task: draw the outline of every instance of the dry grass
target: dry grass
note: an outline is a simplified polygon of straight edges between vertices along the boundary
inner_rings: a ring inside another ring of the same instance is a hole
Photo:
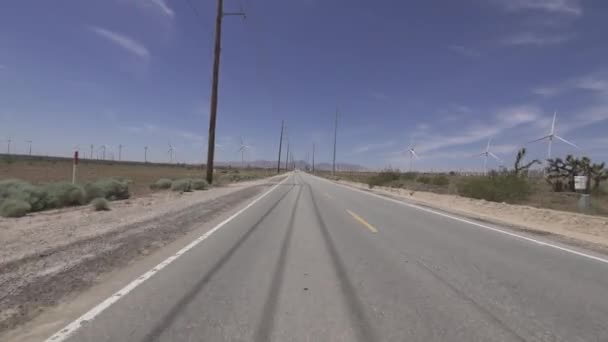
[[[135,197],[151,193],[150,185],[154,184],[158,179],[165,178],[175,179],[184,178],[199,178],[205,176],[205,170],[199,166],[189,165],[176,165],[160,164],[81,160],[78,169],[77,181],[80,183],[93,182],[103,178],[116,177],[130,180],[129,190]],[[30,160],[12,157],[10,161],[5,157],[0,160],[0,180],[14,178],[23,180],[36,185],[62,181],[71,181],[72,163],[69,159],[56,159],[38,158]],[[222,184],[244,180],[249,180],[273,175],[272,170],[254,169],[240,170],[233,168],[229,169],[216,169],[216,179],[220,180]],[[241,177],[230,177],[238,171]]]
[[[529,182],[531,186],[531,190],[529,196],[525,199],[517,203],[539,208],[543,208],[573,212],[580,212],[578,205],[580,195],[576,193],[566,192],[554,192],[544,179],[539,177],[530,177]],[[458,187],[473,176],[453,175],[445,175],[450,183],[440,186],[431,183],[427,184],[419,182],[414,179],[403,179],[409,177],[401,177],[401,179],[392,181],[383,185],[388,187],[401,188],[416,191],[422,191],[443,194],[458,194]],[[608,180],[602,184],[600,191],[592,194],[592,207],[586,214],[608,216]],[[335,178],[367,184],[370,177],[378,175],[378,172],[337,172]],[[331,178],[329,172],[318,172],[317,175]]]

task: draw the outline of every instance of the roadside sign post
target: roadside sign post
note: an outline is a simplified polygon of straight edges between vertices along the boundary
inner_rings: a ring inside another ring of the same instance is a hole
[[[77,169],[78,161],[78,151],[75,151],[74,154],[73,161],[72,180],[72,184],[75,184],[76,180]]]
[[[579,211],[586,212],[590,209],[591,203],[590,195],[587,193],[587,189],[588,177],[586,176],[574,176],[574,184],[575,190],[581,194],[578,203]]]

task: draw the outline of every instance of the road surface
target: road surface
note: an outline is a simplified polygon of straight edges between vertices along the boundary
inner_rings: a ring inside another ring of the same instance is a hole
[[[96,308],[94,319],[79,321],[55,337],[55,341],[467,341],[608,341],[608,262],[600,256],[582,255],[490,229],[353,190],[301,172],[294,172],[265,196],[221,227],[137,285],[122,292],[119,299]]]

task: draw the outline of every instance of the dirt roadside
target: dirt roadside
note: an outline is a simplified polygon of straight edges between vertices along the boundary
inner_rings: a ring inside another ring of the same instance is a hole
[[[551,235],[555,240],[572,245],[585,247],[608,255],[608,218],[547,209],[543,209],[526,206],[492,202],[453,195],[446,195],[427,192],[420,192],[402,189],[383,187],[376,187],[372,189],[366,184],[340,180],[338,183],[377,194],[432,208],[470,218],[509,227],[527,233],[546,236]]]
[[[65,209],[32,214],[18,219],[0,219],[0,239],[2,246],[0,253],[0,334],[30,320],[49,307],[61,302],[62,298],[78,293],[94,284],[101,274],[128,264],[137,257],[145,256],[194,230],[202,224],[215,218],[261,193],[281,180],[283,176],[266,179],[240,183],[204,191],[180,194],[167,192],[120,202],[113,202],[111,212],[96,212],[87,207]]]

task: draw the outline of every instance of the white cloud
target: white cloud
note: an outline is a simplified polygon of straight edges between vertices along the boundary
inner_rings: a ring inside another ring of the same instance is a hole
[[[555,45],[559,44],[564,43],[575,37],[571,34],[543,34],[532,32],[523,32],[508,37],[503,40],[502,43],[509,46],[531,45],[540,46]]]
[[[119,33],[102,28],[98,27],[90,27],[91,30],[101,37],[120,47],[133,54],[141,58],[147,59],[150,54],[147,48],[142,44],[138,42],[131,38]]]
[[[384,100],[388,99],[388,96],[386,94],[378,92],[373,92],[369,95],[372,97],[377,100]]]
[[[435,151],[444,148],[468,144],[484,140],[490,137],[496,136],[509,129],[537,120],[540,116],[541,112],[539,108],[532,106],[517,106],[503,109],[496,113],[492,122],[480,124],[481,123],[472,124],[467,128],[462,129],[460,133],[455,135],[435,134],[428,135],[423,139],[417,142],[419,153],[425,153]]]
[[[580,0],[494,0],[494,2],[500,5],[507,10],[512,11],[519,11],[528,10],[541,11],[549,13],[565,15],[578,17],[582,15],[583,11]]]
[[[533,93],[542,96],[549,97],[575,90],[583,90],[592,92],[596,92],[604,94],[608,94],[608,73],[602,71],[590,74],[585,76],[569,79],[563,82],[553,85],[537,87],[538,88],[533,89]]]
[[[374,143],[371,143],[360,145],[354,148],[352,154],[358,154],[379,150],[390,147],[394,145],[395,145],[395,141],[390,141]]]
[[[448,46],[448,49],[454,52],[464,56],[473,58],[478,57],[480,57],[480,52],[474,49],[470,48],[460,45],[450,45],[452,46]]]
[[[151,11],[161,14],[164,17],[171,19],[174,19],[175,13],[171,7],[167,3],[165,0],[117,0],[120,2],[129,4],[137,7],[142,10]]]
[[[157,6],[161,10],[163,14],[171,18],[173,18],[175,15],[174,11],[166,4],[164,0],[150,0],[151,2]]]

